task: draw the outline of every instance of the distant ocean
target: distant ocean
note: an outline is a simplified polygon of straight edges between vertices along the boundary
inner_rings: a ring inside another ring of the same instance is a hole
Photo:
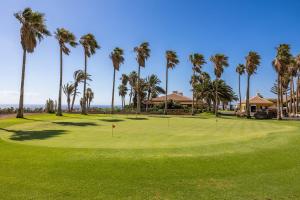
[[[32,109],[39,108],[43,108],[46,106],[43,104],[25,104],[24,107],[27,108]],[[0,104],[0,108],[9,108],[13,107],[14,108],[18,108],[18,104]],[[91,107],[102,108],[110,108],[111,105],[91,105]],[[76,109],[80,109],[80,105],[74,105],[75,110]],[[67,109],[67,105],[62,105],[63,110],[64,109]],[[122,106],[116,105],[116,107],[120,107]]]

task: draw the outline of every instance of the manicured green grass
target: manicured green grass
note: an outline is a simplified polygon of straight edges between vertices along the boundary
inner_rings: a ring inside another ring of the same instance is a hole
[[[217,120],[209,114],[203,114],[194,117],[186,116],[166,116],[104,115],[90,115],[86,116],[66,114],[63,118],[45,114],[29,116],[25,119],[8,119],[0,120],[0,199],[205,199],[209,200],[216,199],[300,199],[300,122],[294,121],[261,121],[222,117]],[[117,125],[112,137],[112,123]]]

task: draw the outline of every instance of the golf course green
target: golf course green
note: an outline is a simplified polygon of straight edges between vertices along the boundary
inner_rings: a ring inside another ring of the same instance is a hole
[[[85,116],[77,114],[66,114],[62,117],[48,114],[29,115],[24,119],[9,118],[0,120],[0,199],[202,199],[206,200],[219,199],[263,199],[300,199],[300,121],[284,121],[243,119],[222,116],[217,119],[211,115],[205,113],[194,116],[124,115],[99,115],[93,114]]]

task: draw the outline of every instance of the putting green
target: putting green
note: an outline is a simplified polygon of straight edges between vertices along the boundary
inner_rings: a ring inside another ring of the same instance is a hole
[[[216,119],[208,115],[204,115],[192,117],[186,116],[174,116],[170,117],[158,116],[151,116],[117,115],[113,116],[107,115],[92,115],[84,117],[80,115],[66,115],[63,117],[58,117],[51,119],[28,119],[27,123],[14,125],[1,130],[1,134],[2,140],[24,144],[52,147],[77,148],[101,148],[106,150],[106,153],[130,154],[132,150],[141,150],[138,152],[147,155],[155,156],[157,150],[160,155],[181,155],[188,156],[209,155],[213,154],[252,151],[258,148],[271,148],[274,146],[285,144],[290,138],[288,133],[294,133],[297,127],[266,121],[220,118],[216,122]],[[116,127],[112,130],[113,123]],[[281,135],[286,133],[286,138]]]
[[[135,199],[193,199],[197,200],[228,199],[232,200],[275,199],[300,199],[300,125],[299,121],[253,120],[221,116],[217,122],[213,115],[203,114],[194,117],[188,116],[141,116],[137,118],[133,115],[92,115],[66,114],[62,117],[48,114],[29,115],[26,119],[8,118],[0,121],[0,199],[56,199],[60,200],[73,199],[105,199],[109,200],[122,199],[130,200]],[[117,124],[112,137],[112,124]]]

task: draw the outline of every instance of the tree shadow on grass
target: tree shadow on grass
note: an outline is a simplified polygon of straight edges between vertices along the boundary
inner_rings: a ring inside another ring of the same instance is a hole
[[[129,117],[125,119],[134,120],[150,120],[148,118],[140,117]]]
[[[172,118],[168,116],[163,116],[159,115],[155,116],[157,115],[152,115],[148,117],[159,118]]]
[[[120,122],[125,120],[122,119],[99,119],[100,121],[109,122]]]
[[[13,133],[10,137],[11,140],[21,141],[30,140],[43,140],[54,137],[58,136],[67,132],[66,130],[49,130],[31,131],[27,131],[11,130],[0,128],[0,130],[2,130]]]
[[[52,122],[52,123],[64,126],[97,126],[97,124],[93,122]]]

